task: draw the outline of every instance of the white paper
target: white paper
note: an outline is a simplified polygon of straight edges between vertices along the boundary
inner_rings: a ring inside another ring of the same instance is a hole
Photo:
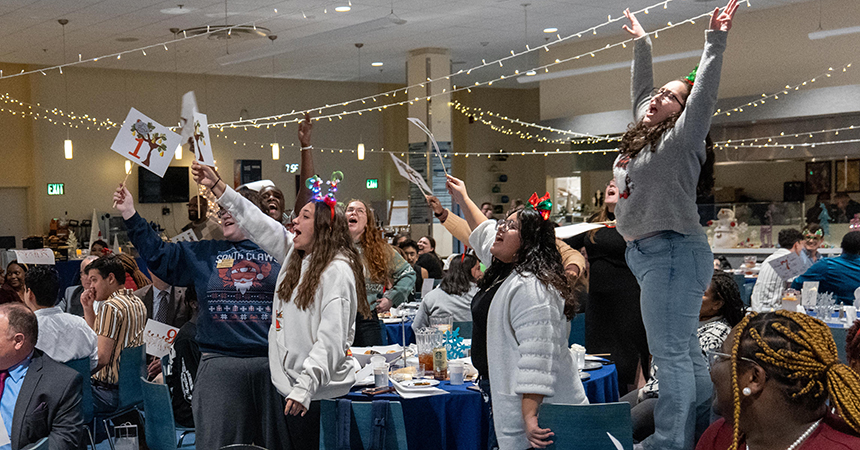
[[[431,278],[428,278],[423,280],[422,288],[421,289],[422,299],[425,298],[428,293],[433,290],[435,280]]]
[[[793,252],[790,253],[782,257],[769,261],[769,263],[779,277],[785,280],[791,279],[801,274],[805,271],[803,261],[801,257]]]
[[[155,357],[160,358],[168,354],[178,333],[179,329],[148,318],[144,331],[144,342],[146,345],[146,353]]]
[[[55,258],[53,250],[46,248],[30,250],[14,250],[17,262],[26,264],[55,265]]]
[[[599,228],[605,227],[607,225],[600,223],[594,223],[584,222],[571,225],[563,226],[555,228],[556,237],[560,239],[565,239]]]
[[[183,94],[182,100],[181,119],[181,143],[186,143],[190,137],[192,137],[194,131],[194,127],[192,121],[194,114],[199,112],[197,108],[196,98],[193,90]]]
[[[193,113],[192,146],[191,150],[196,160],[202,164],[214,167],[215,163],[214,157],[212,152],[211,143],[208,125],[208,119],[206,115],[198,112]]]
[[[805,281],[803,284],[801,293],[802,295],[802,305],[805,307],[813,307],[817,305],[818,289],[819,285],[819,281]]]
[[[181,141],[180,135],[176,134],[166,127],[154,121],[132,107],[110,148],[111,149],[131,161],[162,177],[174,156],[174,151]]]
[[[0,446],[9,445],[11,444],[10,437],[8,432],[5,426],[5,424],[1,416],[0,419]]]
[[[434,148],[435,152],[440,160],[442,168],[447,178],[448,174],[437,142],[433,134],[429,129],[420,119],[416,118],[408,118],[408,120],[421,129],[430,139]]]
[[[170,240],[172,243],[185,242],[197,242],[198,240],[196,235],[193,229],[189,229],[171,238]]]
[[[409,224],[408,211],[408,201],[392,201],[391,212],[389,224],[391,226],[405,226]]]
[[[422,190],[425,195],[432,195],[432,191],[422,176],[410,166],[398,158],[392,153],[391,156],[401,176],[402,176],[412,183],[417,185]]]

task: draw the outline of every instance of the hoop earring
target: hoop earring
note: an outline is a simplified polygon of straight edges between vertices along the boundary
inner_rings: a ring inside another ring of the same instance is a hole
[[[744,387],[746,388],[743,388],[742,392],[744,396],[750,396],[752,392],[750,388],[748,387]]]

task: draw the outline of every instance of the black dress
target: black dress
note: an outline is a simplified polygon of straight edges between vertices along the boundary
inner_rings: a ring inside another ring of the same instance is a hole
[[[593,243],[588,232],[564,240],[568,245],[577,250],[585,247],[589,264],[589,289],[588,300],[585,307],[585,345],[588,353],[610,353],[617,367],[620,390],[623,396],[627,389],[627,385],[633,385],[636,380],[637,364],[641,367],[646,379],[649,373],[649,353],[645,329],[642,319],[640,304],[640,290],[637,280],[628,267],[625,258],[626,242],[614,227],[604,227],[595,231]]]

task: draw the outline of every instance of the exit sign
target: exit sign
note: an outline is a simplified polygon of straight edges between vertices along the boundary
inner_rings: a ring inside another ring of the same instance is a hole
[[[378,187],[378,179],[367,179],[366,182],[366,188],[369,189],[377,189]]]
[[[47,184],[47,193],[52,196],[55,195],[64,195],[64,184],[62,183],[51,183]]]

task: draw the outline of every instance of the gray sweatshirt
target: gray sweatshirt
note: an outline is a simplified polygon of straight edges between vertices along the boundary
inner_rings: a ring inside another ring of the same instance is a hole
[[[620,154],[613,166],[614,176],[620,195],[615,211],[618,231],[627,239],[636,238],[656,232],[669,230],[688,235],[705,233],[700,224],[696,203],[696,189],[701,168],[706,158],[705,138],[709,130],[717,99],[723,53],[726,45],[727,32],[707,30],[706,43],[695,81],[685,107],[674,127],[665,132],[653,153],[648,145],[633,158]],[[651,97],[650,93],[654,86],[652,68],[651,41],[646,37],[635,42],[631,94],[633,101],[634,117],[637,122],[646,114]]]

